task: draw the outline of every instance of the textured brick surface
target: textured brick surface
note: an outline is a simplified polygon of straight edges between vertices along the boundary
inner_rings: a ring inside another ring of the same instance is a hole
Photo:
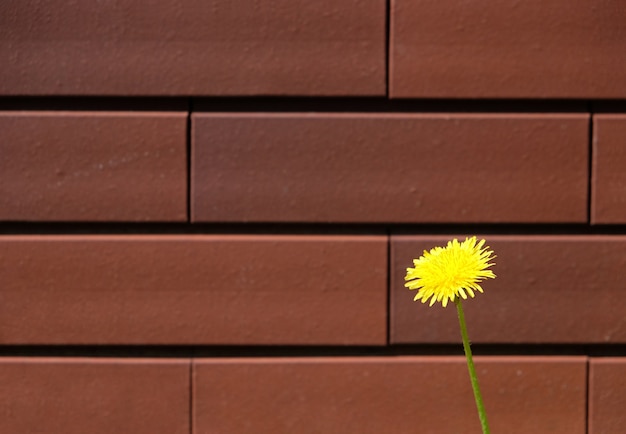
[[[522,2],[492,3],[457,1],[391,0],[390,75],[390,96],[395,97],[572,98],[624,98],[626,94],[626,58],[623,54],[624,35],[623,31],[626,9],[622,0],[604,0],[600,3],[581,0],[563,0],[547,3],[541,0],[530,0]]]
[[[194,417],[196,434],[219,432],[238,434],[266,432],[279,433],[412,433],[479,433],[480,429],[464,357],[410,357],[376,358],[357,358],[238,359],[202,360],[194,362]],[[492,432],[521,433],[551,433],[584,434],[585,430],[586,359],[582,357],[510,357],[475,358]]]
[[[69,3],[63,0],[13,0],[0,4],[0,94],[17,95],[385,95],[386,5],[385,0],[318,0],[313,2],[304,0],[183,0],[162,0],[151,5],[138,1],[117,0],[92,3]]]
[[[29,221],[184,221],[187,217],[186,113],[108,112],[51,112],[0,112],[0,220]]]
[[[624,316],[626,305],[623,280],[624,260],[626,256],[626,236],[566,236],[548,235],[544,236],[487,236],[487,242],[497,255],[493,269],[498,278],[484,283],[485,292],[464,303],[470,336],[474,343],[626,343],[626,320]],[[391,251],[391,342],[396,343],[444,343],[461,342],[455,307],[443,308],[439,305],[433,307],[412,301],[416,292],[403,287],[407,267],[412,266],[412,259],[435,246],[444,244],[448,238],[439,236],[393,236]]]
[[[5,236],[0,238],[0,280],[2,287],[0,298],[0,342],[7,344],[386,344],[387,300],[386,275],[387,242],[385,237],[367,236],[199,236]]]
[[[189,362],[122,359],[74,359],[6,358],[0,360],[0,431],[4,433],[34,434],[38,433],[61,434],[93,434],[124,433],[147,434],[189,434]]]
[[[195,113],[192,117],[192,220],[198,222],[244,221],[317,222],[587,222],[588,157],[588,115],[580,114],[342,114]]]
[[[609,434],[622,432],[626,423],[626,414],[623,410],[626,406],[626,358],[594,358],[590,359],[589,384],[589,434]]]
[[[615,223],[622,224],[626,222],[626,115],[601,114],[594,117],[592,197],[591,223]]]

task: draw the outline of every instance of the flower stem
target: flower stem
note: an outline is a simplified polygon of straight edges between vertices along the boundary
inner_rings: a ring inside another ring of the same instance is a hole
[[[461,299],[458,296],[455,301],[459,320],[464,349],[467,361],[468,369],[471,382],[474,394],[477,409],[482,429],[483,434],[490,434],[486,413],[483,402],[473,361],[468,334],[463,311]]]

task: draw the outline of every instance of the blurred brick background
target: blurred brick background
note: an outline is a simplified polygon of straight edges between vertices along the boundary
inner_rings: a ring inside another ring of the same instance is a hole
[[[626,71],[626,6],[621,0],[492,2],[400,0],[183,0],[72,2],[57,0],[7,0],[0,5],[0,433],[34,433],[479,433],[454,310],[416,304],[402,283],[406,266],[424,251],[453,237],[484,236],[497,255],[496,280],[485,283],[486,292],[466,304],[468,324],[493,433],[622,433],[626,422]]]

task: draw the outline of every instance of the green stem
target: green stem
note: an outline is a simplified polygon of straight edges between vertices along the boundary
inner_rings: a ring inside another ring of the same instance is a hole
[[[489,434],[489,428],[486,413],[482,399],[472,356],[468,334],[463,311],[461,299],[458,296],[455,301],[457,309],[464,349],[467,361],[468,369],[473,390],[477,409],[482,429],[483,434]]]

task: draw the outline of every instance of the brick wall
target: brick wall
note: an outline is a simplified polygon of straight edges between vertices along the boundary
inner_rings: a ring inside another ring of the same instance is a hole
[[[468,323],[493,433],[623,433],[626,396],[626,106],[625,7],[620,0],[504,3],[406,0],[185,0],[84,2],[11,0],[0,3],[0,433],[33,433],[478,433],[479,429],[453,308],[424,307],[403,286],[403,275],[412,258],[450,238],[475,234],[486,239],[497,255],[496,280],[486,283],[486,293],[466,304]]]

